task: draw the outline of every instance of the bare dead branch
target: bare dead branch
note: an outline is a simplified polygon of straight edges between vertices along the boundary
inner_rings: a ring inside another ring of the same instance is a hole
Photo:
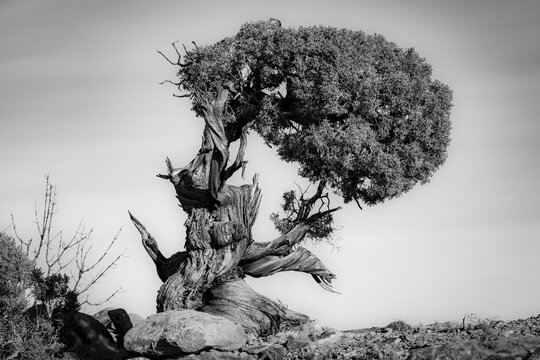
[[[360,209],[360,210],[364,210],[363,209],[357,197],[354,197],[354,199],[357,205]]]
[[[182,82],[180,82],[176,83],[170,80],[165,80],[158,83],[158,84],[162,85],[167,83],[170,84],[177,86],[180,91],[180,88],[182,84]]]
[[[251,227],[253,226],[258,215],[259,208],[262,197],[262,193],[260,188],[258,184],[258,175],[259,174],[255,173],[252,179],[252,189],[250,206],[249,215],[250,220],[249,225]]]
[[[185,56],[187,57],[191,60],[193,60],[193,58],[190,52],[189,52],[184,44],[182,44],[183,50],[184,48]],[[195,42],[192,42],[196,48],[197,50],[198,48],[198,47]]]
[[[99,306],[100,306],[112,299],[113,297],[119,293],[124,291],[124,289],[120,287],[120,288],[117,289],[111,294],[106,298],[102,300],[95,302],[93,302],[89,301],[89,295],[87,295],[83,301],[79,303],[82,305]]]
[[[27,240],[29,241],[24,241],[21,236],[19,236],[14,218],[13,214],[11,214],[11,226],[13,227],[13,231],[17,240],[21,243],[21,247],[23,244],[25,248],[25,255],[28,257],[30,249],[30,247],[32,243],[32,239]]]
[[[322,277],[316,274],[311,274],[312,276],[319,286],[320,286],[325,290],[333,293],[340,294],[342,294],[335,290],[334,290],[331,284],[330,285],[330,280],[328,280],[324,277]]]
[[[325,180],[321,180],[318,185],[316,193],[310,198],[306,200],[303,200],[302,203],[299,213],[299,219],[306,219],[309,215],[316,201],[320,199],[323,191],[326,185],[326,181]]]
[[[84,294],[103,277],[110,269],[115,267],[117,263],[122,256],[123,255],[118,255],[115,259],[106,266],[101,269],[97,274],[97,275],[92,278],[82,289],[77,291],[79,295],[80,294]]]
[[[247,161],[244,160],[245,153],[247,146],[247,135],[250,128],[254,121],[251,121],[242,127],[242,132],[241,132],[239,148],[235,160],[230,167],[225,170],[224,177],[225,180],[229,179],[236,171],[242,168],[242,175],[243,175]]]
[[[34,256],[33,260],[35,261],[40,257],[43,246],[46,246],[45,252],[48,252],[48,248],[46,244],[51,242],[50,234],[52,227],[52,219],[55,212],[56,200],[55,202],[56,192],[54,186],[49,181],[49,175],[45,176],[46,181],[43,212],[41,216],[42,220],[39,220],[40,217],[38,213],[37,204],[35,206],[35,223],[38,229],[39,241],[37,248],[34,251]]]
[[[167,61],[172,65],[178,65],[178,64],[169,59],[166,55],[163,54],[160,50],[156,49],[157,52]]]
[[[119,255],[110,262],[103,266],[106,262],[106,257],[117,240],[121,229],[94,263],[88,263],[89,255],[94,246],[88,243],[93,231],[85,232],[81,219],[74,234],[68,241],[64,241],[63,231],[53,232],[54,217],[56,213],[56,191],[54,186],[50,183],[48,174],[46,177],[45,191],[42,210],[40,212],[36,203],[34,211],[35,222],[38,232],[38,242],[34,242],[32,238],[25,240],[18,233],[13,214],[11,216],[11,220],[16,239],[18,240],[28,256],[32,248],[33,252],[31,259],[44,265],[44,275],[48,277],[54,273],[60,274],[69,270],[72,276],[72,281],[70,286],[76,293],[81,294],[86,292],[102,278],[106,272],[115,266],[124,253]],[[70,267],[75,269],[76,274],[74,276],[73,271]],[[102,266],[98,272],[98,266]]]
[[[68,253],[73,249],[78,246],[89,238],[92,232],[92,231],[86,233],[82,227],[82,221],[81,219],[74,234],[68,242],[63,242],[61,237],[58,243],[57,251],[53,258],[50,260],[49,269],[53,270],[55,265],[58,268],[53,271],[60,272],[69,266],[76,258],[76,252],[73,256]]]
[[[243,264],[243,269],[245,274],[255,277],[269,276],[279,272],[288,271],[295,271],[309,273],[322,288],[331,292],[337,293],[330,284],[331,280],[336,277],[316,256],[306,249],[302,247],[298,247],[285,256],[267,256],[254,261],[248,262]]]
[[[120,233],[122,229],[120,229],[114,237],[112,241],[111,241],[106,249],[95,263],[88,268],[88,271],[92,271],[92,269],[96,267],[107,255],[109,251],[114,244],[117,240]]]
[[[290,230],[271,241],[264,243],[252,243],[248,249],[245,252],[239,264],[242,265],[262,258],[266,256],[283,256],[290,253],[295,245],[299,243],[304,237],[310,228],[310,225],[304,222],[299,222]]]
[[[322,218],[327,215],[336,211],[340,210],[341,208],[339,205],[338,207],[326,210],[326,211],[319,212],[312,215],[307,219],[304,221],[309,224],[310,224]]]
[[[160,178],[166,179],[174,182],[174,178],[175,180],[177,178],[179,173],[186,169],[185,167],[183,168],[174,168],[171,161],[169,157],[166,157],[165,162],[166,162],[167,170],[167,174],[157,174],[156,176]]]
[[[181,61],[182,56],[176,45],[177,41],[176,41],[172,43],[172,45],[178,57],[178,58],[175,63],[159,50],[157,48],[156,50],[162,57],[172,65],[183,67],[190,66],[193,62],[183,63]],[[187,50],[186,49],[186,54],[188,54]]]
[[[176,46],[176,43],[180,42],[178,40],[171,43],[171,44],[175,50],[175,52],[177,53],[179,60],[181,57],[181,55],[179,51]]]
[[[123,253],[119,255],[113,260],[105,266],[104,266],[93,276],[88,280],[85,279],[86,274],[92,272],[98,265],[102,264],[109,251],[117,240],[122,229],[120,229],[101,256],[92,264],[88,265],[87,260],[93,245],[91,245],[86,249],[86,245],[89,235],[77,245],[77,253],[75,261],[77,268],[77,273],[75,276],[75,282],[72,289],[80,295],[84,294],[104,276],[112,268],[114,268],[119,260],[123,255]]]

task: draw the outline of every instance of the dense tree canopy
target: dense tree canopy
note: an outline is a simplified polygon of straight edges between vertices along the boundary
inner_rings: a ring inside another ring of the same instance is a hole
[[[401,49],[380,35],[367,35],[360,31],[322,27],[283,28],[278,21],[266,21],[245,24],[236,35],[209,46],[199,46],[187,51],[180,68],[178,87],[192,99],[194,111],[203,117],[204,97],[216,95],[219,88],[225,86],[234,94],[229,101],[224,126],[228,141],[235,141],[242,135],[242,129],[248,124],[259,133],[269,145],[275,146],[282,160],[299,163],[300,174],[312,181],[323,181],[348,202],[354,199],[372,205],[397,196],[409,190],[418,182],[425,183],[445,161],[450,131],[451,90],[447,86],[432,78],[431,66],[412,49]]]

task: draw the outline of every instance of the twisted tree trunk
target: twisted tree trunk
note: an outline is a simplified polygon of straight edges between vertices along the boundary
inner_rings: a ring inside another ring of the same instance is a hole
[[[246,146],[246,136],[250,124],[225,128],[225,107],[231,91],[224,85],[218,92],[215,99],[199,98],[206,122],[201,148],[193,160],[184,168],[174,168],[167,158],[168,174],[159,176],[173,182],[180,205],[187,213],[185,251],[180,252],[167,259],[160,252],[156,242],[141,223],[130,213],[132,220],[142,236],[143,245],[154,262],[163,284],[157,295],[157,312],[175,309],[194,309],[228,318],[242,325],[248,331],[258,335],[274,331],[283,321],[304,322],[309,317],[291,311],[279,304],[253,291],[243,280],[245,275],[258,277],[271,275],[281,271],[300,271],[309,273],[324,287],[331,291],[328,284],[334,276],[317,258],[306,249],[296,246],[304,237],[313,222],[325,213],[320,213],[302,218],[290,231],[274,240],[266,243],[257,243],[253,241],[251,230],[257,215],[261,194],[255,176],[252,184],[233,186],[226,184],[226,180],[246,164],[243,159]],[[234,162],[228,167],[230,142],[240,140],[239,151]]]

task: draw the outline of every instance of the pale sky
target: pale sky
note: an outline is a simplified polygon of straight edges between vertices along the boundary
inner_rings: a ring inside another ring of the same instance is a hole
[[[0,0],[0,231],[9,225],[12,212],[24,237],[35,235],[33,222],[34,204],[42,199],[45,173],[49,173],[58,191],[57,229],[71,235],[82,217],[87,228],[93,228],[96,251],[101,248],[123,227],[115,253],[125,250],[125,257],[95,289],[95,300],[121,285],[124,290],[107,305],[148,316],[155,311],[155,298],[160,282],[126,211],[131,210],[157,239],[163,252],[169,255],[183,248],[185,214],[178,207],[171,184],[154,176],[165,170],[165,155],[180,167],[189,162],[200,146],[202,120],[194,117],[186,100],[172,97],[173,88],[156,84],[164,79],[174,79],[175,70],[155,52],[156,48],[172,54],[171,42],[209,44],[236,33],[243,22],[279,18],[284,26],[325,25],[382,34],[402,47],[413,47],[433,65],[435,76],[454,90],[453,127],[447,161],[428,185],[420,186],[399,198],[362,211],[350,203],[336,217],[338,250],[327,245],[309,246],[337,276],[334,285],[341,295],[324,292],[306,273],[284,273],[263,279],[247,279],[256,290],[328,325],[343,329],[385,325],[395,319],[417,324],[461,319],[463,314],[474,312],[493,319],[522,318],[540,314],[540,189],[540,124],[537,113],[540,97],[540,11],[539,1],[400,1],[109,1]],[[299,181],[294,165],[284,164],[252,134],[248,147],[246,181],[259,172],[263,200],[254,234],[257,241],[272,240],[277,234],[267,216],[278,208],[281,194]]]

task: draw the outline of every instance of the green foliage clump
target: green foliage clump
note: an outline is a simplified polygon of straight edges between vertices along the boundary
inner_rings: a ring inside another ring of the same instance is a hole
[[[283,202],[281,206],[285,216],[281,217],[278,213],[272,213],[270,216],[271,221],[273,222],[275,227],[280,233],[284,234],[288,232],[298,223],[301,216],[301,212],[302,202],[305,201],[303,194],[298,195],[296,191],[292,190],[283,193]],[[306,233],[305,238],[316,242],[321,241],[330,240],[334,230],[333,223],[333,217],[330,212],[311,223],[309,229]]]
[[[0,233],[0,358],[27,359],[53,359],[63,347],[58,335],[62,327],[60,319],[62,314],[72,311],[78,311],[80,307],[76,293],[69,289],[67,275],[54,273],[47,276],[29,259],[16,241],[4,233]],[[34,301],[34,305],[30,309],[28,303],[30,299]]]
[[[80,304],[77,297],[77,293],[69,288],[69,277],[65,274],[53,273],[47,276],[45,276],[42,270],[37,267],[33,269],[32,274],[33,294],[35,299],[46,305],[46,307],[56,313],[74,312],[80,310]]]
[[[0,358],[27,359],[53,359],[55,354],[60,350],[61,345],[57,337],[57,331],[48,319],[41,317],[32,319],[23,312],[28,307],[27,296],[33,287],[32,276],[34,269],[34,264],[29,260],[21,249],[13,239],[1,232],[0,235]]]
[[[19,312],[23,311],[26,305],[25,296],[25,291],[30,287],[31,274],[34,267],[33,263],[29,260],[13,239],[3,233],[0,233],[0,315],[2,319],[15,312]]]
[[[224,126],[228,137],[232,142],[239,137],[243,126],[254,120],[253,127],[269,145],[276,147],[279,155],[285,161],[299,163],[299,174],[314,182],[325,181],[347,202],[354,200],[373,205],[398,196],[409,190],[417,183],[426,183],[445,160],[451,126],[449,121],[452,95],[449,87],[432,78],[432,67],[413,49],[402,49],[380,35],[368,35],[360,31],[322,27],[283,28],[277,21],[264,21],[245,24],[235,36],[227,38],[213,45],[198,47],[186,53],[186,63],[179,70],[179,87],[191,95],[194,109],[198,115],[203,116],[201,98],[214,96],[220,86],[227,85],[235,95],[229,104]]]

